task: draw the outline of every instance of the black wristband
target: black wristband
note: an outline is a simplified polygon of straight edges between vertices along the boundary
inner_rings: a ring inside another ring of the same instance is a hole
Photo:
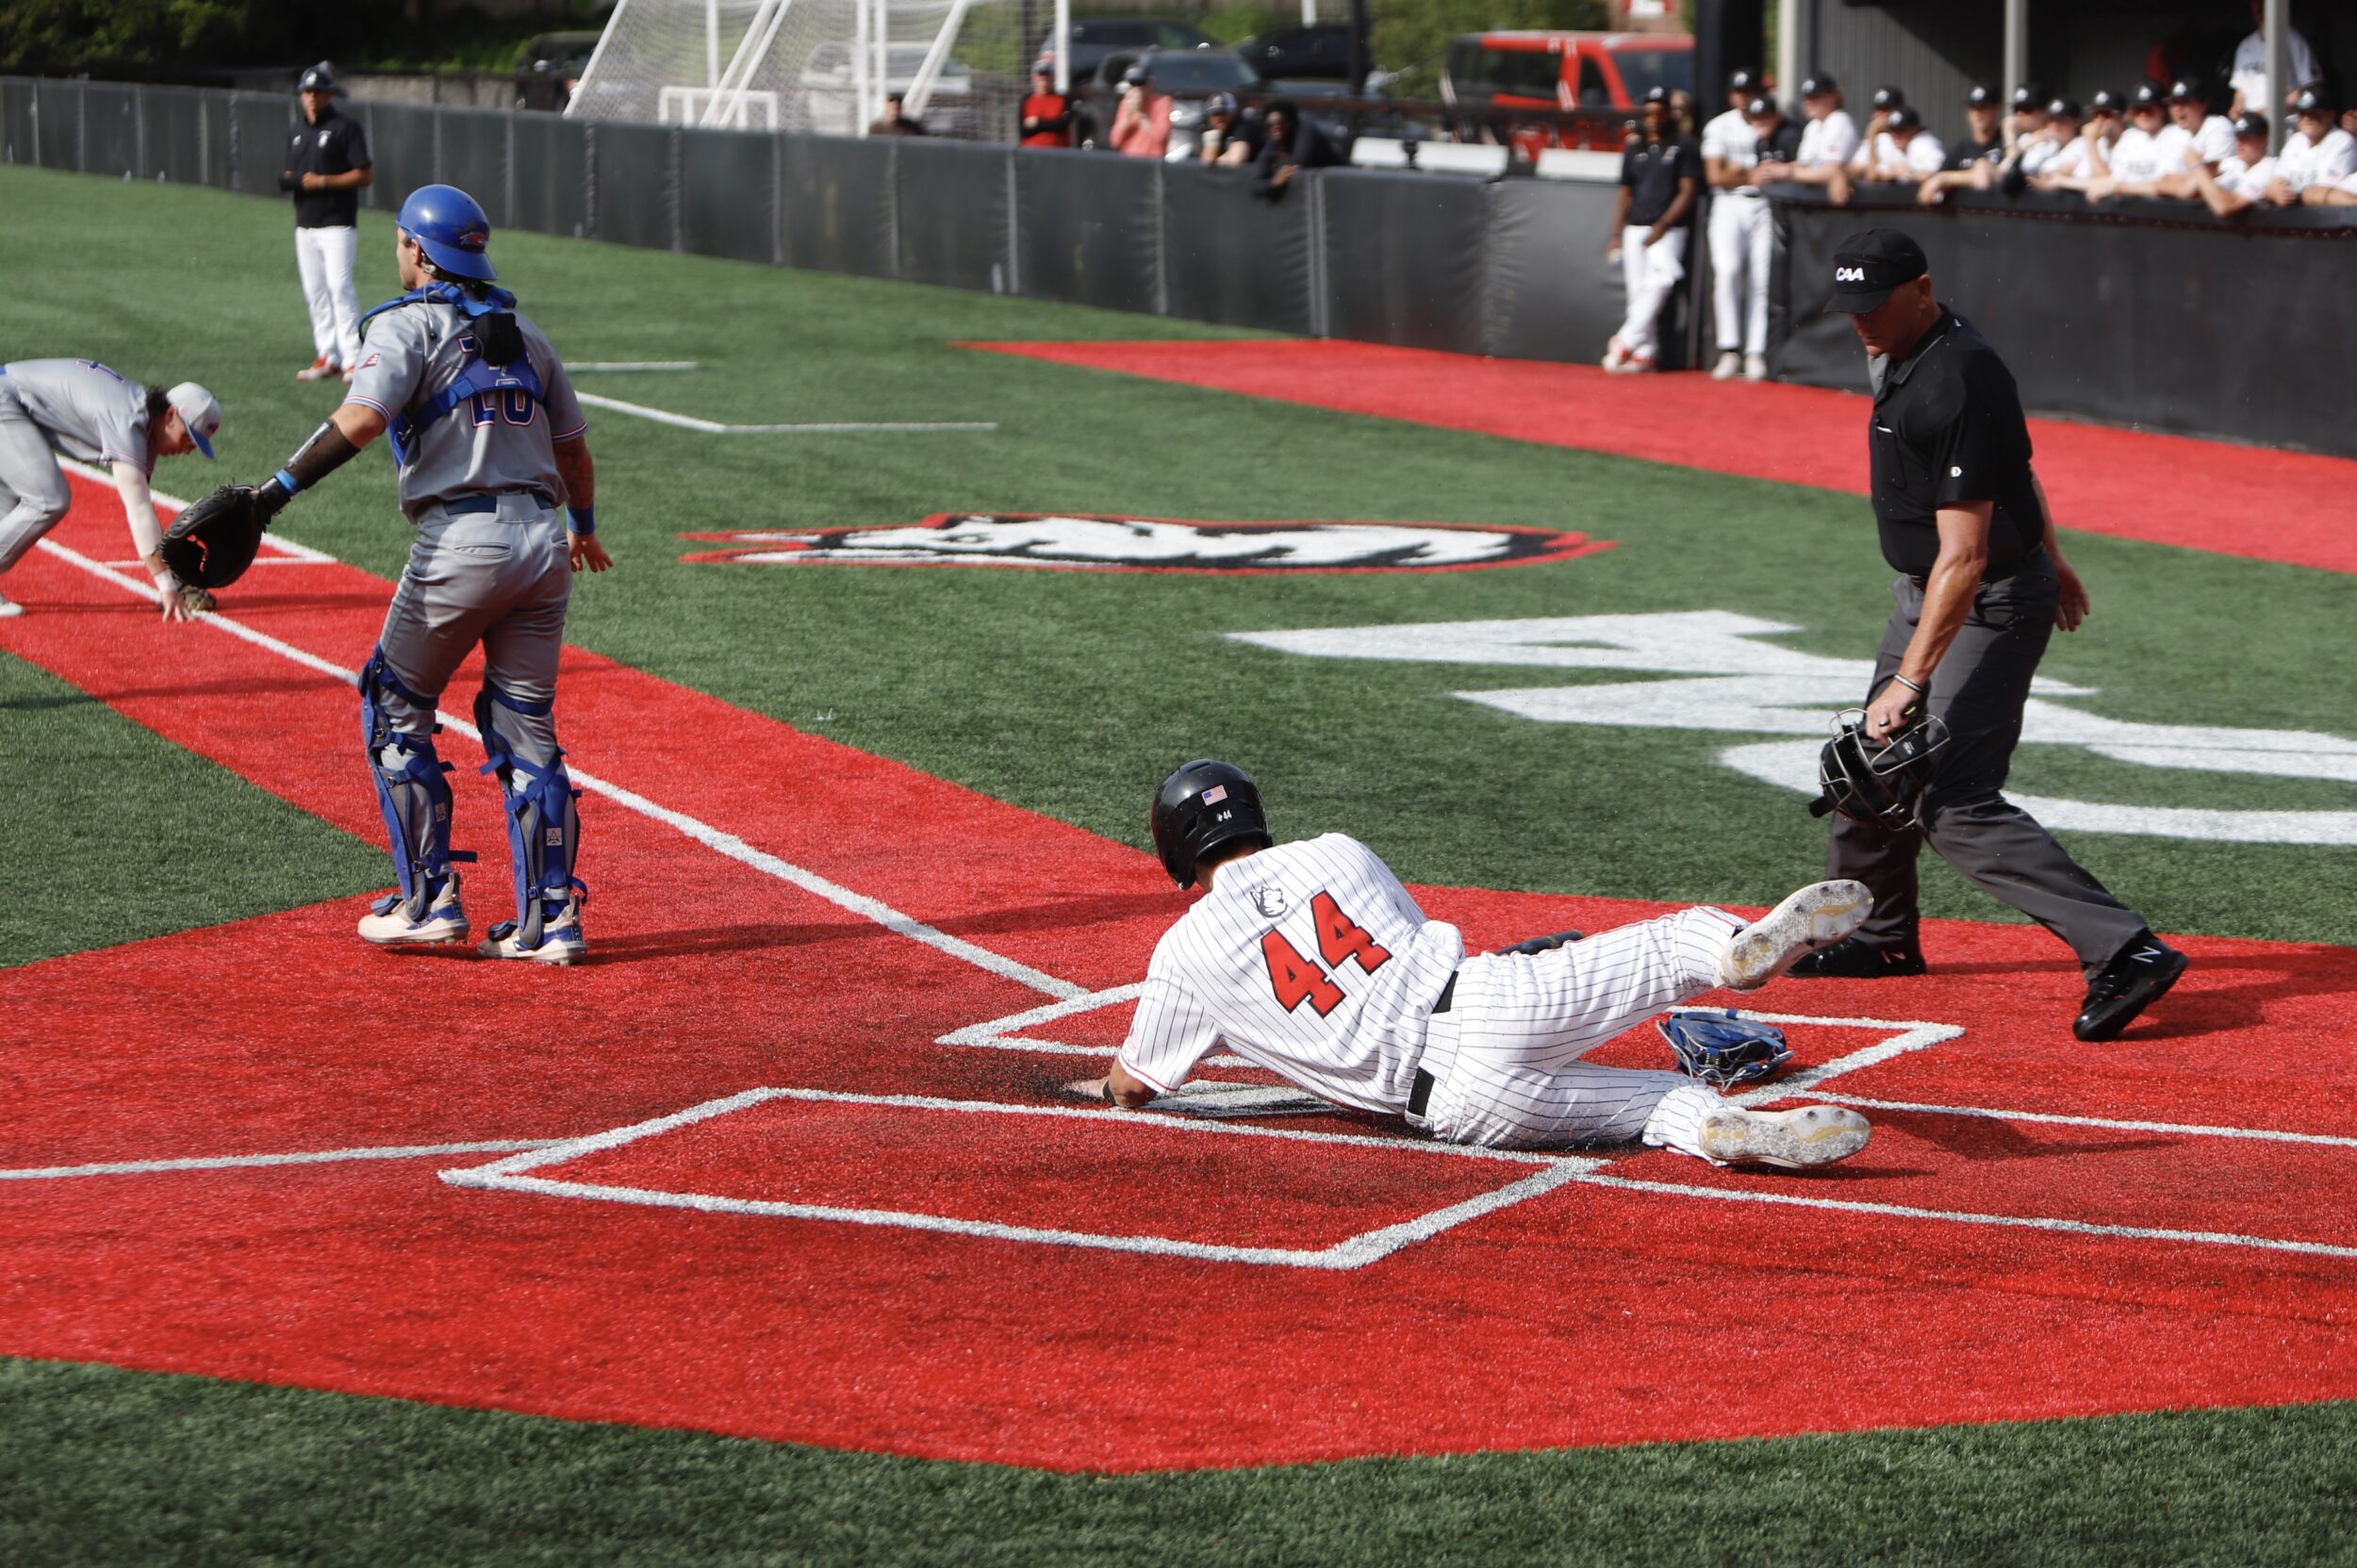
[[[1119,1102],[1116,1098],[1111,1078],[1110,1072],[1102,1084],[1102,1098],[1107,1105],[1118,1107]]]

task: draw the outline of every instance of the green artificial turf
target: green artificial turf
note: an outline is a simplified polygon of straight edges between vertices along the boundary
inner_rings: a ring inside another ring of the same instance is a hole
[[[0,1446],[0,1560],[48,1565],[319,1563],[1047,1565],[1091,1563],[1245,1565],[1625,1564],[2316,1564],[2357,1560],[2357,1409],[2346,1404],[1739,1442],[1340,1462],[1268,1469],[1105,1477],[917,1461],[53,1362],[0,1362],[0,1399],[10,1441]]]

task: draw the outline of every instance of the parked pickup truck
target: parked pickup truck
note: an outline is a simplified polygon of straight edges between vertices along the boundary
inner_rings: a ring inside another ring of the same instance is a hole
[[[1441,85],[1442,99],[1452,106],[1497,110],[1626,110],[1633,119],[1646,92],[1655,86],[1692,91],[1692,38],[1679,35],[1527,30],[1459,35],[1447,47]],[[1537,124],[1512,128],[1511,139],[1529,157],[1551,146],[1617,152],[1625,137],[1620,118],[1600,115],[1573,127]]]

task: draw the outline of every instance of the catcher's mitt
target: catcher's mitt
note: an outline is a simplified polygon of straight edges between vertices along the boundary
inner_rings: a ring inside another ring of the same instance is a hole
[[[267,520],[256,503],[256,491],[251,487],[229,485],[219,487],[180,512],[166,531],[160,551],[166,563],[184,583],[202,588],[217,588],[235,583],[254,562]]]
[[[1721,1089],[1770,1080],[1788,1063],[1792,1054],[1780,1029],[1744,1018],[1731,1011],[1693,1008],[1673,1010],[1656,1023],[1682,1070],[1692,1079]]]

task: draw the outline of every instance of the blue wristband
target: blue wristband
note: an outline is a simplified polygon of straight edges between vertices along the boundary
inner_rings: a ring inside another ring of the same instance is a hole
[[[593,536],[596,530],[594,509],[590,507],[569,507],[569,527],[573,533],[584,537]]]
[[[284,488],[289,497],[299,493],[301,486],[299,482],[288,469],[283,468],[272,476],[274,481]]]

